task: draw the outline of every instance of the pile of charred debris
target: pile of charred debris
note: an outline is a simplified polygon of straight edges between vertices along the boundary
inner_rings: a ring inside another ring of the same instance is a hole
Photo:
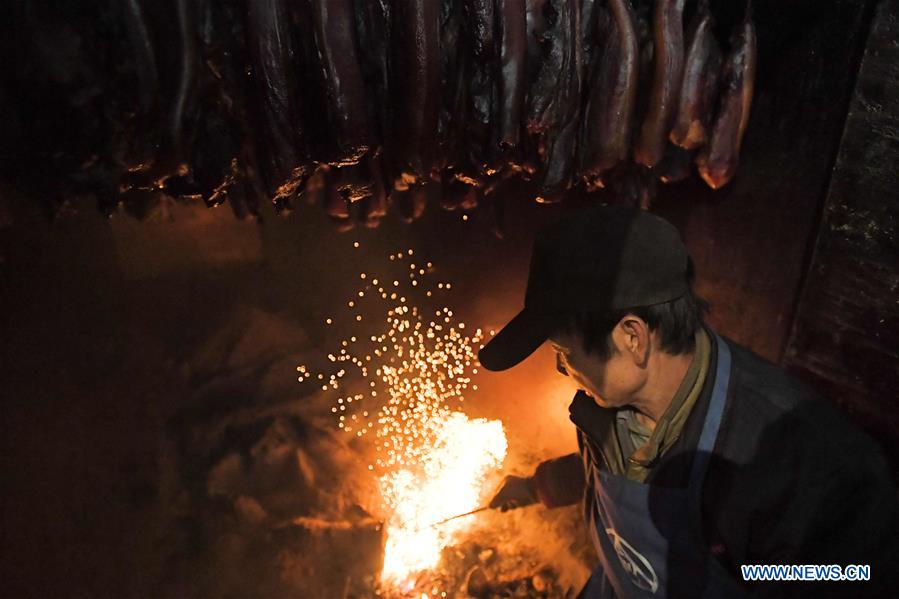
[[[376,226],[392,207],[408,220],[419,217],[430,200],[450,209],[474,210],[480,203],[502,218],[496,190],[514,181],[526,182],[531,198],[552,203],[573,192],[588,194],[611,188],[618,202],[649,206],[657,181],[681,181],[696,169],[713,189],[726,184],[734,174],[752,98],[757,46],[749,3],[726,8],[719,23],[707,0],[306,0],[192,0],[62,1],[15,2],[2,42],[12,45],[0,103],[6,122],[3,179],[56,214],[74,196],[95,196],[104,214],[120,210],[144,219],[165,201],[201,201],[212,207],[227,202],[238,217],[255,216],[264,201],[285,214],[299,198],[322,206],[338,227]]]
[[[347,580],[360,580],[380,567],[379,561],[383,538],[382,527],[369,513],[372,503],[360,504],[373,495],[371,481],[352,448],[321,413],[327,411],[317,394],[301,394],[295,379],[296,359],[312,349],[308,334],[290,316],[240,304],[226,312],[221,324],[191,341],[179,344],[176,362],[178,386],[171,387],[178,400],[166,416],[165,436],[160,443],[157,491],[153,526],[144,533],[154,538],[151,562],[160,564],[137,595],[175,597],[237,597],[263,596],[342,597]]]
[[[380,595],[386,597],[420,597],[424,594],[434,598],[447,597],[453,599],[509,599],[514,598],[573,599],[580,590],[576,583],[584,581],[559,571],[559,564],[548,563],[532,548],[524,547],[516,537],[518,533],[515,526],[499,524],[490,529],[478,528],[469,535],[468,539],[456,545],[444,549],[440,564],[437,569],[419,575],[405,592],[393,590],[375,590]]]
[[[586,578],[592,556],[577,508],[551,510],[535,507],[502,513],[489,511],[472,518],[471,527],[445,549],[437,567],[399,585],[380,580],[388,531],[375,478],[366,468],[365,447],[352,435],[342,434],[326,416],[329,398],[316,391],[302,393],[294,378],[298,358],[313,364],[317,354],[306,333],[289,318],[255,308],[237,307],[229,317],[226,326],[194,347],[180,368],[191,394],[168,420],[166,438],[162,446],[158,519],[154,529],[164,568],[152,591],[160,596],[263,596],[420,598],[424,592],[433,597],[568,597]]]

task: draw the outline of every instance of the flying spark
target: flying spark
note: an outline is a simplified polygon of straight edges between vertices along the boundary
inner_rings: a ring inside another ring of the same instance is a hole
[[[357,299],[346,302],[350,319],[346,327],[352,330],[351,343],[340,341],[340,355],[329,354],[330,362],[352,364],[331,374],[323,390],[338,394],[331,409],[338,427],[358,439],[372,437],[376,459],[367,467],[377,475],[387,519],[387,538],[381,582],[408,591],[415,574],[438,566],[441,550],[472,523],[472,517],[461,518],[435,528],[432,524],[478,507],[483,483],[488,474],[502,465],[508,447],[501,422],[469,418],[460,410],[467,391],[477,390],[471,379],[477,372],[477,350],[487,336],[478,328],[471,335],[449,306],[441,305],[452,285],[444,280],[434,286],[428,280],[434,269],[433,264],[409,263],[403,259],[415,255],[412,249],[389,255],[391,273],[360,273]],[[378,286],[379,279],[393,283],[390,295]],[[310,376],[305,366],[298,366],[301,383]]]

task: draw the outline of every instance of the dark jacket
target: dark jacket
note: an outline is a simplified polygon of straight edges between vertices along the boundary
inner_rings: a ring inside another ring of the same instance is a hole
[[[722,424],[702,489],[702,535],[709,551],[741,582],[740,564],[870,564],[872,581],[865,583],[814,583],[746,584],[761,594],[791,596],[806,593],[816,596],[836,594],[899,597],[899,517],[896,489],[881,451],[870,438],[849,424],[834,405],[815,396],[806,386],[744,347],[728,342],[732,352],[732,372]],[[539,464],[533,480],[541,501],[550,507],[575,503],[583,496],[588,510],[594,498],[592,469],[605,469],[598,442],[614,425],[614,411],[601,408],[580,392],[571,404],[571,417],[577,426],[580,452]],[[704,388],[676,443],[652,469],[647,485],[684,487],[710,399],[716,364],[715,351]]]

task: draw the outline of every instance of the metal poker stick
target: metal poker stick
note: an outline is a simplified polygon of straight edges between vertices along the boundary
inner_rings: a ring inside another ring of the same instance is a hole
[[[468,512],[450,517],[440,521],[434,523],[429,526],[435,527],[460,518],[467,516],[490,509],[490,506],[483,506]]]
[[[520,504],[514,501],[510,501],[498,507],[492,506],[486,506],[480,507],[468,512],[450,517],[440,521],[430,524],[429,527],[435,527],[454,520],[477,513],[491,509],[499,509],[503,511],[516,507]]]

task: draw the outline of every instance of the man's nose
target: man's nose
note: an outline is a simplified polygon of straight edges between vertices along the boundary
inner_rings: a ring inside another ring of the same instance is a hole
[[[569,376],[567,371],[563,363],[561,355],[560,356],[557,352],[556,357],[556,365],[557,371],[561,374],[565,376]]]

